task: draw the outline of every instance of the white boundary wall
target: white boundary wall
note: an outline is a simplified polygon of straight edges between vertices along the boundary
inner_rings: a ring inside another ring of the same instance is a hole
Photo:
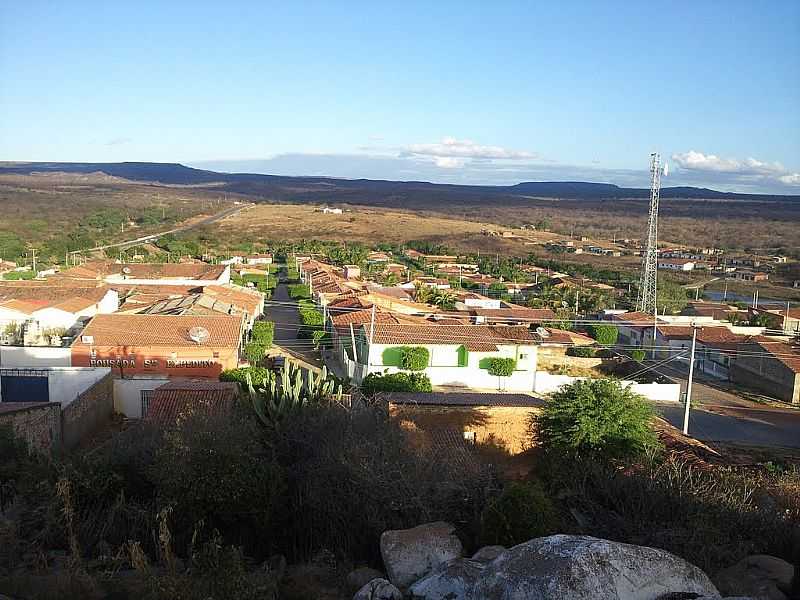
[[[646,384],[623,380],[619,382],[625,386],[631,387],[633,391],[640,394],[653,401],[680,402],[681,396],[681,388],[680,384],[660,384],[656,383]],[[535,381],[534,392],[541,394],[546,394],[551,393],[557,390],[561,387],[586,378],[550,374],[544,371],[537,371]]]
[[[119,379],[114,379],[113,385],[114,405],[114,411],[122,414],[129,418],[142,418],[141,403],[141,390],[153,390],[170,381],[170,377],[153,375],[155,376],[134,376],[129,378]]]
[[[71,367],[71,348],[67,347],[12,346],[0,346],[0,368],[32,368]]]
[[[69,405],[81,394],[90,388],[101,379],[111,372],[111,368],[107,367],[51,367],[47,368],[33,367],[47,372],[49,402],[59,402],[63,408]],[[44,399],[31,398],[31,401],[43,401]],[[4,370],[0,367],[0,378]],[[19,367],[23,370],[30,367]],[[15,369],[17,367],[5,367]]]

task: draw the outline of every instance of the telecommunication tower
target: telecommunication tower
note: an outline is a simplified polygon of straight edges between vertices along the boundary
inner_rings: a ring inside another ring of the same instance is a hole
[[[658,256],[657,244],[658,232],[658,218],[661,178],[661,162],[659,153],[651,153],[650,159],[651,190],[649,211],[647,241],[643,251],[642,268],[637,301],[637,310],[649,314],[656,314],[657,308],[657,278]]]

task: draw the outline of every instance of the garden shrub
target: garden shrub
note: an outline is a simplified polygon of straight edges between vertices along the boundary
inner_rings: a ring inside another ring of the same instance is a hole
[[[658,438],[650,426],[654,416],[653,409],[644,397],[615,381],[607,379],[577,381],[562,387],[552,394],[546,403],[543,412],[537,419],[539,439],[545,448],[576,456],[589,456],[604,459],[635,457],[659,446]]]
[[[646,357],[646,352],[642,349],[634,349],[631,353],[631,358],[635,361],[640,363],[644,361]]]
[[[555,533],[558,529],[557,513],[552,501],[538,482],[512,482],[504,488],[501,494],[490,501],[484,509],[481,518],[480,545],[502,545],[508,547],[524,542],[533,538],[546,536]]]
[[[245,357],[252,366],[259,366],[263,360],[267,349],[267,347],[257,342],[253,341],[245,344],[244,353]]]
[[[488,371],[490,375],[501,377],[507,377],[512,375],[516,367],[516,360],[512,358],[490,358],[488,365]]]
[[[589,358],[597,356],[597,351],[595,348],[588,346],[574,346],[568,348],[566,352],[568,356],[580,357]]]
[[[427,375],[420,373],[408,373],[401,372],[397,373],[371,373],[364,378],[360,387],[361,390],[365,395],[370,396],[380,392],[431,392],[432,388],[430,380]]]
[[[615,325],[605,324],[591,324],[587,326],[587,331],[591,337],[595,339],[600,345],[613,345],[617,343],[618,337],[618,329]]]
[[[311,338],[313,340],[315,348],[326,345],[330,342],[330,336],[328,332],[320,329],[313,331]]]
[[[268,368],[257,366],[251,366],[223,371],[219,376],[220,381],[235,382],[246,386],[248,374],[252,382],[253,386],[257,388],[263,385],[268,376],[269,372]]]
[[[324,325],[324,320],[323,316],[320,312],[315,309],[300,308],[300,319],[303,325],[312,326],[320,326]]]
[[[290,297],[296,300],[307,299],[311,297],[310,291],[308,286],[304,284],[293,284],[288,286],[288,290]]]
[[[274,323],[270,321],[256,321],[253,326],[252,333],[252,341],[253,341],[267,348],[272,346],[274,335]]]
[[[402,369],[413,371],[423,371],[428,367],[430,354],[427,348],[420,346],[406,346],[400,348],[400,365]]]

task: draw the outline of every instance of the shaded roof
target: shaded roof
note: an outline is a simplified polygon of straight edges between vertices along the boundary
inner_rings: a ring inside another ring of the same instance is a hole
[[[374,343],[383,344],[464,345],[468,350],[489,352],[497,350],[497,345],[509,345],[520,344],[531,345],[535,343],[535,339],[526,326],[451,325],[395,324],[376,323],[373,339]],[[362,325],[366,335],[370,336],[371,324]]]
[[[235,348],[239,346],[244,316],[240,315],[159,315],[125,314],[113,314],[95,315],[71,347],[108,346],[160,346],[175,347],[198,346],[189,336],[189,330],[195,327],[203,327],[210,333],[209,339],[200,345],[206,347]],[[86,336],[92,336],[93,344],[86,344],[81,341]]]
[[[342,327],[351,324],[357,324],[370,323],[373,317],[373,311],[370,309],[362,309],[364,310],[350,311],[339,314],[331,315],[332,324],[336,327]],[[379,311],[375,310],[374,317],[376,323],[399,323],[398,319],[393,314],[383,311]]]
[[[642,323],[653,324],[654,320],[654,316],[640,311],[625,312],[627,313],[609,315],[611,320],[630,323]]]
[[[550,309],[536,309],[523,307],[513,308],[503,308],[495,309],[474,307],[470,307],[468,312],[476,316],[491,319],[505,319],[525,321],[538,321],[556,319],[556,313]]]
[[[183,417],[193,414],[203,414],[209,416],[222,416],[229,415],[233,410],[238,393],[238,385],[233,382],[222,382],[210,380],[205,381],[195,380],[174,380],[155,389],[144,419],[148,421],[162,425],[174,425]]]
[[[545,401],[527,394],[503,393],[452,392],[413,393],[403,392],[385,393],[384,397],[390,404],[403,405],[436,406],[450,406],[454,407],[477,406],[531,407],[544,407]]]
[[[541,344],[560,344],[583,345],[590,345],[596,343],[594,339],[586,335],[576,332],[554,328],[545,328],[549,335],[550,336],[541,338]]]
[[[62,271],[59,275],[60,278],[93,279],[102,279],[109,276],[123,276],[130,279],[196,279],[200,280],[217,279],[228,269],[225,265],[213,265],[205,263],[120,263],[108,260],[89,261],[88,263]]]
[[[111,289],[105,285],[93,286],[53,285],[51,280],[46,280],[44,284],[37,282],[14,282],[14,285],[0,285],[0,302],[15,299],[30,301],[45,302],[41,306],[58,304],[74,298],[79,298],[88,302],[95,303],[100,302]]]
[[[749,341],[757,345],[763,350],[771,355],[771,357],[779,361],[795,373],[800,373],[800,347],[792,345],[786,342],[771,340],[763,336],[757,336]]]

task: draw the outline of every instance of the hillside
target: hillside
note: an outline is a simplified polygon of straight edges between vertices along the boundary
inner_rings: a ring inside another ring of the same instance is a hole
[[[510,200],[514,197],[538,197],[572,199],[625,199],[648,198],[650,193],[646,188],[627,188],[608,183],[578,182],[524,182],[510,186],[481,186],[438,184],[412,181],[407,182],[361,179],[343,179],[328,177],[300,177],[239,173],[230,174],[192,168],[176,163],[125,162],[121,163],[64,163],[60,162],[14,163],[0,163],[0,174],[13,174],[24,175],[59,172],[88,174],[99,172],[133,181],[178,185],[223,184],[232,191],[279,196],[285,200],[302,200],[305,193],[322,192],[342,196],[341,201],[363,201],[363,198],[353,198],[354,194],[370,194],[377,201],[398,194],[415,194],[423,192],[441,201],[468,202],[475,199]],[[662,188],[662,198],[792,202],[800,200],[800,196],[745,194],[724,192],[702,188],[682,186]]]

